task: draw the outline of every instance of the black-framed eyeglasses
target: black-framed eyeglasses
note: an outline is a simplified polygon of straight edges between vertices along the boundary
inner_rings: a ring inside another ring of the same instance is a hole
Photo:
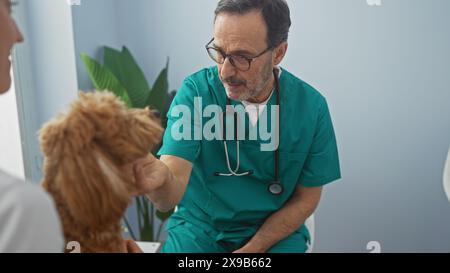
[[[248,57],[236,54],[226,54],[221,50],[215,47],[211,46],[211,43],[215,40],[212,38],[206,45],[205,47],[209,55],[215,62],[219,64],[223,64],[228,57],[230,62],[233,66],[239,70],[244,71],[248,71],[250,68],[253,60],[263,55],[273,49],[270,47],[259,54],[252,57]]]

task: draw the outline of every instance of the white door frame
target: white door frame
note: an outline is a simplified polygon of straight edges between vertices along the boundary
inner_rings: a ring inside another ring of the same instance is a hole
[[[14,64],[14,71],[23,156],[24,162],[25,176],[29,181],[40,182],[42,175],[42,156],[39,145],[38,132],[44,123],[67,107],[71,101],[78,96],[78,88],[75,57],[75,49],[71,6],[64,1],[58,0],[32,1],[25,0],[17,0],[18,4],[15,8],[13,16],[16,20],[26,41],[16,46],[13,54]]]

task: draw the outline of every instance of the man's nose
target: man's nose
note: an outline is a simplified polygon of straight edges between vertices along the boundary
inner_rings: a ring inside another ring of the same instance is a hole
[[[236,69],[231,63],[229,58],[226,58],[224,62],[221,66],[220,73],[221,73],[221,77],[222,79],[226,79],[228,78],[236,75]]]

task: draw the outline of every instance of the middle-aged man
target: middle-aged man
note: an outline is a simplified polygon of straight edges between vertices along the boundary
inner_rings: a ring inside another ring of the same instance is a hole
[[[312,87],[279,66],[288,49],[288,34],[291,24],[289,7],[284,0],[220,0],[216,9],[213,38],[206,46],[207,53],[218,65],[204,69],[185,79],[169,110],[167,128],[159,154],[161,159],[150,156],[137,162],[134,169],[141,193],[146,195],[160,210],[166,211],[178,208],[168,221],[168,237],[162,252],[306,252],[309,233],[304,223],[318,206],[323,185],[341,178],[337,147],[331,118],[325,98]],[[209,127],[214,105],[225,111],[227,105],[231,105],[219,121],[219,136],[224,136],[227,141],[210,136],[217,133]],[[268,138],[260,132],[256,139],[252,138],[255,128],[266,128],[275,133],[272,148],[266,148]],[[244,115],[237,115],[239,106],[244,107]],[[179,138],[180,129],[184,137]]]

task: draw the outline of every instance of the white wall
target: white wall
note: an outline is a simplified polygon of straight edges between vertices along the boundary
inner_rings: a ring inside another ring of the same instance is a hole
[[[16,46],[15,63],[15,71],[17,82],[17,89],[21,91],[17,95],[24,148],[24,156],[26,176],[28,180],[38,183],[42,175],[42,156],[38,141],[38,132],[44,123],[66,109],[70,102],[76,98],[78,93],[77,84],[71,8],[67,5],[66,1],[56,0],[43,0],[37,1],[19,0],[14,15],[25,38],[25,42]]]
[[[77,83],[73,31],[71,10],[66,1],[54,0],[43,0],[39,1],[26,1],[29,14],[28,21],[29,35],[29,39],[33,52],[32,59],[35,76],[35,90],[38,99],[40,123],[43,123],[54,117],[58,113],[66,109],[69,103],[77,97]]]
[[[445,0],[386,0],[381,7],[371,7],[361,0],[334,1],[324,0],[290,1],[293,17],[293,27],[290,42],[290,49],[285,62],[285,66],[320,90],[328,99],[336,130],[342,166],[343,180],[326,188],[317,214],[317,251],[366,251],[366,242],[380,241],[382,251],[450,251],[450,206],[442,188],[442,176],[444,160],[450,144],[450,88],[448,82],[450,67],[450,34],[448,30],[450,2]]]
[[[108,0],[97,0],[93,1],[82,1],[80,6],[76,6],[72,7],[74,40],[75,46],[75,56],[77,68],[79,89],[84,90],[88,90],[92,89],[92,84],[88,76],[83,63],[80,58],[80,53],[86,53],[93,58],[100,60],[103,52],[99,49],[104,45],[115,48],[119,48],[123,45],[123,41],[118,40],[120,36],[118,28],[122,20],[119,19],[117,5],[114,1]],[[93,20],[94,17],[98,19]]]
[[[211,39],[212,31],[213,13],[204,11],[214,11],[215,1],[205,0],[188,1],[180,0],[161,1],[149,0],[135,0],[131,1],[111,0],[82,1],[82,6],[73,6],[73,24],[75,36],[78,81],[80,89],[87,90],[92,88],[85,68],[79,57],[82,51],[101,60],[101,48],[106,45],[120,49],[125,44],[137,58],[150,84],[152,84],[161,70],[165,67],[167,57],[170,57],[169,81],[171,90],[179,88],[184,77],[208,65],[214,65],[205,52],[204,45]]]

